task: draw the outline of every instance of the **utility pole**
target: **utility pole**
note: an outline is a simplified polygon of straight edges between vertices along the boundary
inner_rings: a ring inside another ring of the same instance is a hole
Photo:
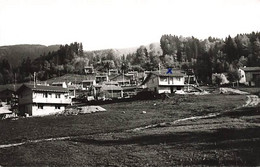
[[[36,85],[36,72],[34,72],[34,89]]]

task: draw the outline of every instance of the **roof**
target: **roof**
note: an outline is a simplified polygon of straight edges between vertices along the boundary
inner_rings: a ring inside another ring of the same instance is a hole
[[[110,80],[122,80],[122,79],[120,79],[120,78],[123,78],[123,74],[119,74],[110,78]],[[133,76],[133,74],[130,74],[130,75],[124,74],[124,76],[126,80],[127,78],[130,78],[131,80],[132,76]],[[118,79],[119,78],[119,79]]]
[[[108,90],[123,90],[121,86],[109,85],[102,85],[101,88],[103,91]]]
[[[244,67],[240,69],[244,70],[242,71],[248,72],[259,71],[260,73],[260,67]]]
[[[95,80],[84,80],[81,82],[93,82]]]
[[[174,70],[173,68],[172,73],[168,73],[167,74],[168,70],[155,71],[151,71],[150,73],[158,76],[167,76],[178,77],[182,77],[187,75],[183,72],[179,70]]]
[[[0,91],[0,92],[4,92],[8,91],[11,92],[15,92],[15,91],[8,88],[5,89],[1,90]]]
[[[66,82],[53,82],[52,85],[57,84],[64,84]]]
[[[105,85],[117,85],[119,83],[116,81],[107,81],[102,83]]]
[[[33,90],[42,91],[43,91],[50,92],[48,91],[57,92],[68,92],[68,89],[63,88],[61,87],[53,86],[39,85],[35,85],[35,86],[31,84],[24,84],[17,90],[17,94],[18,93],[24,89],[25,88]]]

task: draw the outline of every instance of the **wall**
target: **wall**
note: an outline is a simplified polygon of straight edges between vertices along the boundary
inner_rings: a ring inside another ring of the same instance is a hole
[[[29,89],[24,89],[24,91],[22,91],[19,95],[18,101],[19,105],[28,104],[32,103],[32,91]]]
[[[160,76],[159,83],[159,85],[184,85],[184,79],[185,81],[184,77],[168,76]]]
[[[64,104],[69,104],[71,103],[71,99],[67,97],[69,96],[68,95],[66,96],[65,97],[65,93],[49,92],[35,92],[34,90],[33,95],[33,103],[47,103]],[[60,98],[56,98],[56,94],[57,95],[60,94]],[[45,97],[44,96],[45,93],[47,93],[47,98]]]
[[[58,112],[63,111],[65,110],[65,106],[60,106],[60,109],[55,109],[55,105],[48,105],[44,104],[43,107],[43,109],[39,109],[38,106],[39,105],[34,104],[32,107],[32,116],[42,116],[54,114]]]

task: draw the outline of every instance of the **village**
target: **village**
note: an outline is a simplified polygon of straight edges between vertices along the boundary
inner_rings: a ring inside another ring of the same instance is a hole
[[[106,73],[102,73],[94,69],[93,66],[85,66],[84,70],[85,75],[78,77],[73,77],[73,75],[64,76],[45,82],[34,81],[29,83],[21,84],[14,89],[8,88],[1,90],[0,94],[2,105],[6,109],[0,112],[2,118],[10,118],[20,116],[40,116],[51,115],[65,111],[67,107],[81,105],[85,106],[95,104],[94,102],[99,102],[98,104],[106,103],[109,101],[126,101],[123,99],[132,99],[138,95],[136,94],[144,94],[144,96],[154,96],[157,94],[195,94],[200,95],[209,93],[201,88],[192,70],[184,71],[183,70],[170,68],[166,69],[160,69],[157,71],[147,71],[143,72],[133,71],[119,73],[119,70],[115,69],[111,69]],[[259,86],[259,83],[255,82],[260,74],[260,67],[245,67],[239,69],[240,79],[238,84],[246,86]],[[216,77],[220,78],[219,86],[229,84],[227,77],[224,73],[220,74],[212,74],[212,81],[216,86]],[[146,92],[152,92],[154,95],[148,93]],[[144,97],[148,99],[153,97]]]

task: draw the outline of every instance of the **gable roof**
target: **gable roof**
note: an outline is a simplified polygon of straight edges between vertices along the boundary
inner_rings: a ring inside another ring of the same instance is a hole
[[[244,70],[242,71],[248,72],[259,71],[260,73],[260,67],[244,67],[240,69]]]
[[[178,77],[182,77],[187,75],[183,72],[179,70],[176,70],[172,69],[172,74],[170,73],[166,73],[169,71],[164,69],[160,71],[151,71],[150,73],[155,75],[158,76],[165,76]]]
[[[60,87],[54,86],[38,85],[27,84],[23,84],[17,91],[17,93],[21,92],[24,89],[28,89],[40,91],[47,92],[68,92],[68,89]]]

